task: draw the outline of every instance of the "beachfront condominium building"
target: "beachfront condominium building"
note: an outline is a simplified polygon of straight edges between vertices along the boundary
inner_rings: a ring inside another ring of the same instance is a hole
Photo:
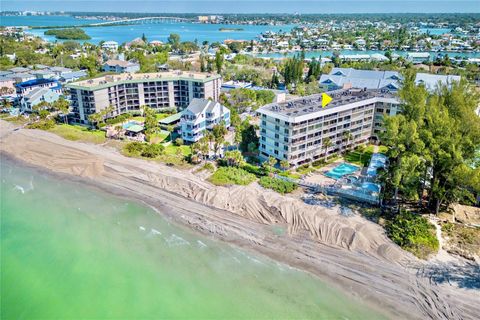
[[[173,71],[170,72],[123,74],[103,76],[98,78],[69,83],[65,86],[70,90],[74,120],[80,123],[88,123],[88,115],[98,112],[110,106],[114,106],[114,111],[108,116],[114,116],[125,113],[139,111],[141,106],[146,105],[155,109],[176,108],[186,108],[194,98],[200,98],[211,99],[215,101],[219,98],[221,83],[220,75],[204,73]]]
[[[296,166],[315,161],[331,154],[366,143],[371,138],[376,136],[381,129],[381,119],[385,114],[392,115],[396,114],[399,103],[395,95],[385,90],[350,89],[333,91],[330,95],[334,100],[322,109],[322,95],[320,94],[303,97],[281,103],[274,103],[266,105],[258,110],[261,119],[260,130],[260,156],[264,159],[271,156],[279,160],[286,160],[292,165]]]
[[[213,101],[206,99],[202,99],[194,98],[189,105],[182,113],[180,124],[181,124],[181,135],[184,141],[191,142],[195,142],[199,140],[203,137],[206,130],[211,130],[214,126],[219,124],[224,125],[227,129],[230,125],[230,110],[218,102]]]

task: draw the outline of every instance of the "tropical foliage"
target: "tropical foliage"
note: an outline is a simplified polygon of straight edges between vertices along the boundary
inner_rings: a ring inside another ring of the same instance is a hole
[[[380,139],[389,149],[387,153],[390,159],[389,170],[382,175],[386,188],[385,198],[396,200],[418,200],[420,204],[437,213],[443,208],[454,202],[471,203],[480,192],[480,168],[473,166],[477,152],[480,148],[480,118],[474,113],[480,102],[479,96],[469,84],[464,81],[441,86],[433,93],[429,93],[424,87],[414,85],[414,74],[406,74],[403,86],[399,93],[402,103],[402,113],[392,117],[384,117],[385,130]],[[425,195],[426,199],[425,205],[421,200]]]
[[[438,250],[439,244],[435,234],[435,227],[429,223],[427,219],[421,216],[403,210],[400,214],[395,215],[393,219],[387,221],[385,226],[386,228],[387,234],[393,241],[404,249],[411,252],[417,256],[422,258],[426,258],[430,255]]]
[[[265,176],[260,178],[259,183],[262,187],[274,190],[275,191],[282,194],[289,193],[293,191],[297,188],[297,186],[294,182],[287,181],[280,179],[267,176]]]
[[[234,184],[239,185],[247,185],[255,181],[256,177],[252,174],[240,168],[234,167],[220,167],[209,179],[213,184],[218,185],[230,185]]]

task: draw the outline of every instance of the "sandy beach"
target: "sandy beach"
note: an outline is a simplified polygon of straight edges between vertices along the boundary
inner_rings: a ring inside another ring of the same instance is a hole
[[[389,318],[430,319],[475,319],[480,312],[480,290],[461,288],[447,282],[439,284],[418,270],[429,270],[432,262],[424,262],[403,251],[386,237],[381,227],[358,216],[344,218],[334,210],[310,206],[298,199],[262,189],[256,184],[248,186],[216,187],[193,173],[168,167],[156,162],[124,157],[115,150],[103,146],[69,141],[46,131],[21,129],[15,130],[15,126],[0,119],[0,149],[1,155],[70,180],[74,179],[109,192],[144,202],[171,220],[201,232],[249,250],[253,250],[277,260],[312,273],[385,314]],[[284,228],[284,233],[274,232],[279,228]]]

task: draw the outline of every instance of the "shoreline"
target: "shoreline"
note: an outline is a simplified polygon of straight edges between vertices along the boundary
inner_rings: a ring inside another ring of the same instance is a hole
[[[325,227],[306,229],[300,222],[313,223],[303,216],[304,221],[298,221],[295,211],[291,220],[282,218],[283,210],[302,208],[291,199],[282,200],[266,191],[267,195],[260,200],[270,205],[266,208],[281,210],[275,216],[264,213],[262,207],[247,207],[254,204],[245,199],[240,207],[232,205],[232,193],[223,194],[230,189],[234,189],[234,193],[244,192],[243,196],[259,197],[256,187],[237,188],[217,188],[200,181],[194,175],[148,161],[123,157],[116,152],[103,147],[65,140],[48,132],[24,129],[13,131],[14,125],[1,121],[1,156],[8,158],[45,173],[91,186],[111,194],[127,197],[152,207],[165,217],[180,225],[250,251],[258,253],[315,275],[328,284],[355,298],[365,302],[371,308],[390,318],[473,319],[480,311],[480,305],[472,295],[454,288],[434,285],[428,279],[417,276],[413,267],[422,263],[385,240],[384,235],[377,235],[381,230],[362,218],[344,234],[349,225],[345,219],[319,212],[312,217],[330,226],[331,231]],[[283,235],[275,235],[272,226],[282,226],[289,230]],[[336,237],[314,236],[312,229],[320,233],[334,232]],[[366,242],[362,237],[363,231],[370,232],[374,243]],[[215,193],[195,193],[195,188],[206,188]],[[251,212],[241,215],[244,210],[262,212],[258,217]]]

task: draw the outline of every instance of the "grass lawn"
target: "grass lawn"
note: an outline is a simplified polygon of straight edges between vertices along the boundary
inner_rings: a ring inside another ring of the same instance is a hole
[[[296,169],[296,172],[301,175],[305,175],[312,172],[316,170],[316,168],[309,166],[310,167],[305,167],[301,166]]]
[[[19,125],[25,124],[30,121],[29,120],[29,119],[22,116],[12,116],[8,114],[5,115],[7,116],[3,116],[3,114],[1,119],[2,119],[9,122]]]
[[[150,142],[153,143],[159,143],[164,141],[169,136],[169,132],[163,130],[158,133],[152,134],[150,138]]]
[[[183,155],[185,156],[189,156],[191,153],[191,151],[190,146],[183,145],[181,146],[176,146],[172,144],[169,145],[165,147],[165,154],[168,155],[175,155],[177,154],[177,150],[179,149],[181,150]]]
[[[370,145],[367,146],[363,148],[361,147],[356,150],[348,152],[344,157],[345,161],[358,165],[363,166],[368,166],[369,163],[372,155],[374,152],[374,147],[376,146]]]
[[[89,130],[88,128],[81,126],[70,125],[62,124],[57,124],[54,128],[47,130],[58,135],[68,140],[76,141],[80,141],[98,144],[104,143],[106,141],[105,132],[98,130]]]
[[[284,172],[280,172],[279,175],[282,176],[294,179],[299,179],[301,178],[301,174],[295,172],[289,171],[282,171]]]
[[[145,121],[145,117],[139,116],[134,116],[128,119],[131,120],[139,122],[143,122]]]

